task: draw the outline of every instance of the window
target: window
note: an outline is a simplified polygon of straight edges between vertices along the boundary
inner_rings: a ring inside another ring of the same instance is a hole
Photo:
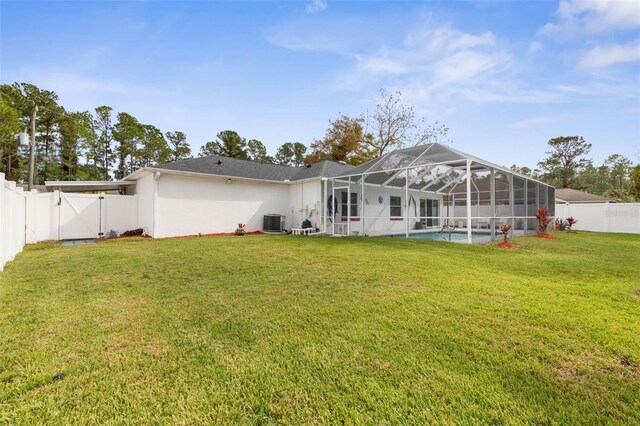
[[[390,216],[393,217],[402,217],[401,197],[397,196],[390,196]]]
[[[350,212],[351,217],[358,217],[358,194],[354,192],[351,192],[351,214]],[[348,208],[347,203],[348,193],[343,191],[341,196],[342,200],[341,210],[343,218],[348,216]]]

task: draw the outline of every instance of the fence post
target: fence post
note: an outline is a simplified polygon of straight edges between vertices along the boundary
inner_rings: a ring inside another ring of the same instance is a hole
[[[5,245],[5,262],[13,259],[15,255],[16,241],[15,218],[15,198],[16,186],[15,182],[10,181],[6,181],[5,185],[9,184],[8,191],[4,192],[9,196],[4,200],[8,202],[3,206],[7,214],[6,218],[4,234],[5,242],[7,237],[9,243]]]
[[[6,234],[4,228],[4,221],[3,223],[4,215],[4,202],[5,186],[4,181],[5,183],[5,177],[4,173],[0,173],[0,271],[2,271],[4,266],[4,241],[6,238]]]
[[[37,191],[36,189],[31,189],[33,190],[24,192],[25,200],[25,244],[29,244],[37,242],[35,235],[36,228],[35,223],[35,212],[36,210],[35,203]]]

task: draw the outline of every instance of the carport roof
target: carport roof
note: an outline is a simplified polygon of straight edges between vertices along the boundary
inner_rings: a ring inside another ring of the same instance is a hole
[[[135,184],[135,181],[125,181],[119,180],[121,181],[46,181],[45,186],[50,189],[59,189],[68,192],[83,192],[102,191],[117,190],[123,187]]]

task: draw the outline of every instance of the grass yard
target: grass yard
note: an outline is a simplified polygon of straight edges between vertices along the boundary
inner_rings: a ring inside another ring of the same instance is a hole
[[[346,238],[259,236],[156,240],[126,239],[75,247],[46,244],[31,245],[0,274],[0,423],[21,424],[50,423],[171,423],[446,423],[563,424],[640,423],[640,236],[586,233],[560,234],[557,241],[527,237],[513,240],[519,250],[395,238]],[[58,371],[66,375],[61,381],[51,379]]]

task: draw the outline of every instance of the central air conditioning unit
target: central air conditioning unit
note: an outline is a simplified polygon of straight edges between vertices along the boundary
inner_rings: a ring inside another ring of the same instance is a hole
[[[263,232],[282,232],[284,228],[285,224],[285,216],[277,214],[268,214],[264,215],[263,226]]]

